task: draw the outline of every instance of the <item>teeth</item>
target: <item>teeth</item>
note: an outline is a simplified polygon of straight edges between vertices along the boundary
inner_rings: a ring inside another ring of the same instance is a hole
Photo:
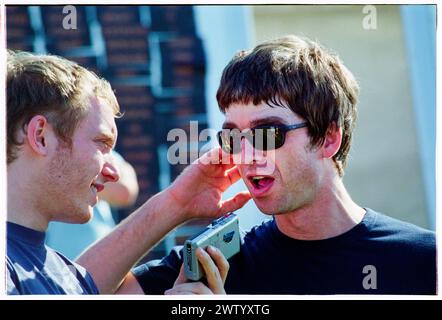
[[[257,176],[253,177],[254,182],[255,181],[258,181],[265,178],[264,176]]]
[[[95,186],[91,186],[91,188],[94,192],[95,193],[99,192],[98,191],[96,187]]]

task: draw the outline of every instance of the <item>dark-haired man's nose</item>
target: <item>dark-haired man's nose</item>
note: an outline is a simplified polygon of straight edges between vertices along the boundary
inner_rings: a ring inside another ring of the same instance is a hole
[[[120,173],[118,169],[112,164],[108,162],[106,162],[103,167],[102,172],[101,172],[105,182],[114,182],[118,181],[120,177]]]
[[[241,143],[241,163],[244,164],[252,164],[256,162],[256,158],[255,160],[256,155],[255,150],[253,146],[249,141],[248,139],[244,138],[242,138]]]
[[[245,165],[257,165],[262,166],[267,165],[268,160],[267,162],[268,151],[264,151],[259,149],[254,148],[253,144],[246,138],[242,138],[241,143],[241,151],[240,155],[241,159],[238,160],[241,162],[235,162]]]

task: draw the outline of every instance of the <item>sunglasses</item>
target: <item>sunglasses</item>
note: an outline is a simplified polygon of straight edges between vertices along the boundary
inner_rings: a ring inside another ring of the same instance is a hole
[[[292,125],[265,125],[252,128],[248,131],[243,133],[237,129],[223,129],[217,133],[218,141],[219,144],[226,153],[235,154],[241,152],[241,138],[244,137],[251,143],[254,149],[264,151],[276,149],[282,147],[285,141],[286,132],[308,126],[306,122]]]

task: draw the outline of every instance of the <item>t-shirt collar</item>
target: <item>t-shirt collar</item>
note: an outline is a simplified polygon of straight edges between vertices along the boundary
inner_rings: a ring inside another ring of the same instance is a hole
[[[35,246],[44,246],[46,233],[41,231],[34,230],[24,226],[11,222],[7,222],[7,238],[27,243],[27,244]]]
[[[372,227],[373,224],[376,219],[376,212],[368,208],[364,208],[366,212],[362,220],[356,225],[351,229],[337,236],[331,238],[320,240],[300,240],[291,238],[281,232],[278,228],[276,221],[274,217],[271,223],[273,234],[277,240],[292,244],[294,243],[310,245],[319,244],[323,245],[328,244],[339,242],[350,237],[351,238],[357,236],[362,236],[368,232]]]

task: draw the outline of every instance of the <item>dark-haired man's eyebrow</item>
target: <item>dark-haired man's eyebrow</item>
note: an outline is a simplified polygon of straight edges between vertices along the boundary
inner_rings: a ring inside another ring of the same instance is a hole
[[[250,123],[250,127],[252,128],[263,125],[285,125],[287,124],[285,120],[281,118],[276,116],[271,116],[273,117],[267,117],[259,119],[253,120]]]
[[[235,123],[231,122],[224,122],[222,126],[222,129],[232,129],[237,128],[237,125]]]
[[[252,128],[263,125],[287,125],[286,121],[282,118],[275,116],[270,116],[272,117],[267,117],[250,121],[249,126],[249,128]],[[222,128],[225,129],[233,129],[238,128],[238,127],[235,123],[227,121],[223,124]]]

